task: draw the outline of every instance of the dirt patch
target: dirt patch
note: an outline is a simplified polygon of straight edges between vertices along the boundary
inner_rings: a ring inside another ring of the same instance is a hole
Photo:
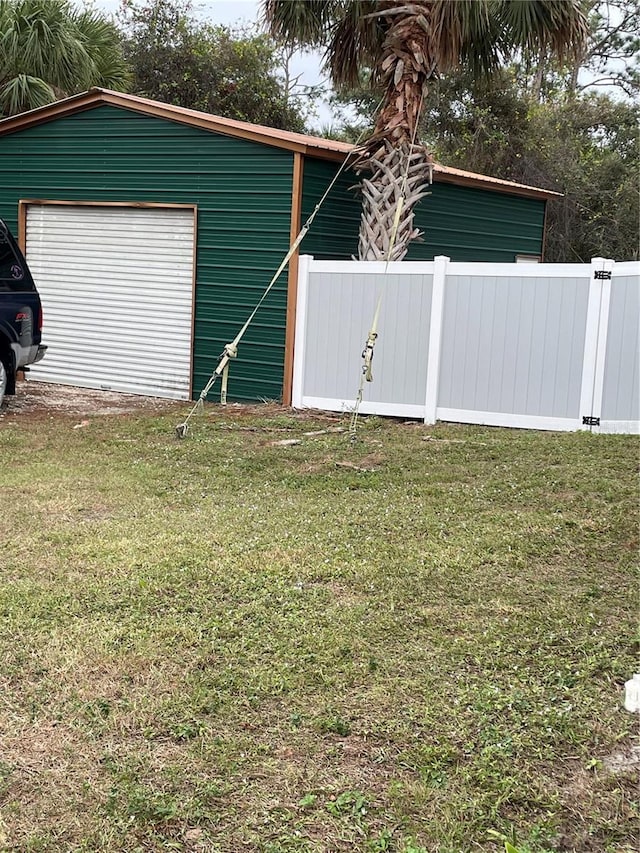
[[[640,745],[626,746],[622,751],[611,754],[603,759],[603,767],[613,775],[617,775],[629,772],[636,773],[640,773]]]
[[[194,401],[177,401],[169,399],[41,382],[33,380],[17,382],[17,392],[15,396],[6,396],[0,410],[0,423],[17,417],[21,420],[28,418],[38,419],[59,414],[81,417],[118,415],[138,412],[159,413],[175,411],[185,414]],[[243,403],[231,403],[225,407],[207,402],[204,415],[220,417],[222,421],[221,428],[236,429],[246,429],[236,424],[224,424],[225,419],[262,417],[281,418],[285,416],[292,419],[292,424],[280,427],[245,427],[251,431],[284,432],[294,428],[296,422],[326,422],[329,426],[324,432],[343,431],[334,425],[340,422],[339,417],[315,410],[298,411],[273,402],[247,404]]]
[[[7,396],[0,410],[0,420],[19,415],[21,419],[31,416],[38,417],[45,415],[66,414],[76,416],[114,415],[132,413],[140,410],[153,411],[166,411],[186,403],[159,398],[40,382],[31,380],[18,382],[16,396]]]
[[[3,731],[13,733],[3,740],[3,780],[5,788],[2,798],[2,805],[8,819],[5,832],[10,845],[1,849],[24,849],[22,841],[45,827],[55,826],[58,836],[76,833],[79,821],[77,816],[91,809],[90,800],[103,796],[100,767],[95,752],[80,733],[61,722],[38,720],[29,725],[20,726],[17,720],[2,718]],[[76,779],[81,778],[85,786],[84,791],[79,790]],[[2,827],[0,823],[0,841],[2,841]]]

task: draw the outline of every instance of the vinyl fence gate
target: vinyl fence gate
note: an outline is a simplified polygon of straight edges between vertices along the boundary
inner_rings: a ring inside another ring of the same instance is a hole
[[[589,429],[595,432],[640,433],[640,372],[639,368],[640,262],[617,263],[597,257],[589,264],[516,264],[460,263],[439,256],[432,262],[404,262],[388,264],[373,262],[318,261],[303,255],[299,264],[293,390],[293,406],[338,411],[352,411],[361,369],[361,353],[380,292],[383,300],[373,367],[374,382],[366,384],[362,413],[465,423],[553,430]]]

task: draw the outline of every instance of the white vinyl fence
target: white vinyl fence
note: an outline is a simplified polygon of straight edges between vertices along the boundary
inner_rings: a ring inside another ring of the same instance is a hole
[[[362,368],[361,354],[380,294],[382,306],[373,362],[373,382],[365,384],[362,413],[467,423],[554,430],[590,429],[598,432],[640,433],[639,327],[640,323],[640,262],[617,263],[596,257],[590,264],[515,264],[459,263],[440,256],[432,262],[401,262],[388,264],[373,262],[316,261],[310,256],[301,256],[299,269],[293,389],[293,405],[335,411],[352,411]]]

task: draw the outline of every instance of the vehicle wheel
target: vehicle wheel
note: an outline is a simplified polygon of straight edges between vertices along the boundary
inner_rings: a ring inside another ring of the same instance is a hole
[[[4,400],[6,389],[7,389],[8,379],[5,363],[0,359],[0,407]]]

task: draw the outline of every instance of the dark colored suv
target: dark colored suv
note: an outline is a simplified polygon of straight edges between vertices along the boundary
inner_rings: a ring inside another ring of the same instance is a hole
[[[0,406],[6,394],[15,394],[16,376],[18,371],[38,361],[44,356],[46,347],[41,344],[42,316],[41,302],[32,277],[23,255],[5,223],[0,218]]]

